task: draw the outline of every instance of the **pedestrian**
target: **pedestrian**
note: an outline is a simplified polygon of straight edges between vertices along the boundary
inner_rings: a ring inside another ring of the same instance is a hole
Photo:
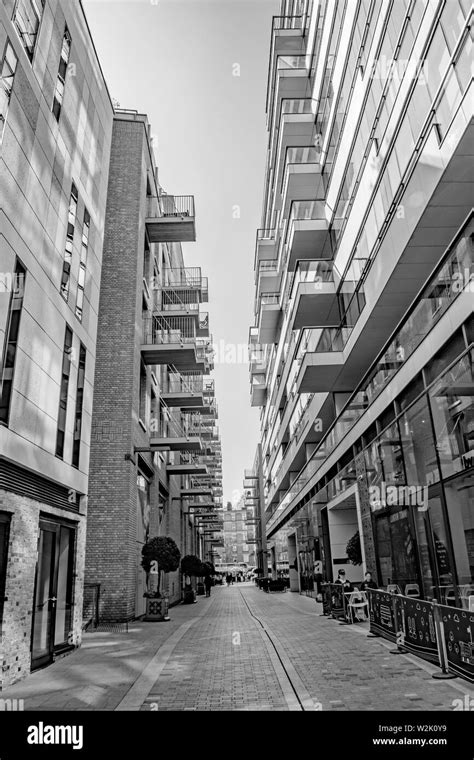
[[[232,577],[230,573],[227,573],[226,578],[227,587],[230,587],[232,579]]]
[[[209,574],[205,576],[204,581],[206,596],[206,597],[210,597],[211,593],[212,579],[210,574]]]

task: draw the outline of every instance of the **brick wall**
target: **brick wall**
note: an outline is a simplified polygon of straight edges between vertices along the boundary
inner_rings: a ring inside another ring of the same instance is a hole
[[[0,490],[0,511],[12,513],[8,550],[8,560],[5,591],[6,600],[4,607],[0,638],[0,690],[28,675],[31,667],[31,642],[34,601],[34,590],[40,515],[48,514],[51,518],[71,518],[71,513],[45,505],[37,501],[2,490]],[[85,527],[85,515],[73,515],[77,530],[76,535],[76,545],[74,591],[74,609],[71,642],[80,647],[82,632],[82,601],[84,573]]]

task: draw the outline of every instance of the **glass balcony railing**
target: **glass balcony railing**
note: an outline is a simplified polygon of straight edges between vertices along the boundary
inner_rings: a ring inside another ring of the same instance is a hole
[[[416,349],[457,297],[467,288],[471,287],[474,274],[474,256],[472,246],[468,241],[474,227],[474,223],[471,221],[454,244],[449,254],[432,278],[403,324],[393,337],[374,367],[360,385],[340,415],[324,437],[316,450],[278,506],[276,512],[281,513],[301,491],[372,403]],[[269,530],[277,518],[277,514],[268,525]]]
[[[307,70],[307,60],[308,60],[306,55],[278,55],[277,60],[276,67],[278,71],[289,70]]]
[[[291,164],[314,164],[319,163],[320,153],[314,146],[301,146],[297,147],[290,147],[286,148],[285,163],[286,167]]]
[[[321,200],[303,200],[299,201],[293,201],[291,205],[289,217],[289,222],[290,226],[293,221],[312,220],[326,220],[326,215],[325,211],[326,207],[325,201]]]
[[[343,350],[352,332],[352,327],[329,327],[324,329],[314,328],[305,328],[302,332],[300,342],[296,356],[296,361],[301,362],[307,353],[326,353],[339,352]]]
[[[292,114],[298,115],[299,114],[310,114],[314,112],[314,101],[310,98],[300,98],[296,99],[284,98],[281,105],[281,115]]]
[[[259,300],[261,306],[279,305],[280,293],[261,293]]]
[[[334,262],[331,260],[301,261],[298,262],[295,272],[291,288],[290,299],[293,299],[297,291],[298,286],[302,283],[325,283],[334,282]]]
[[[293,16],[274,16],[272,23],[272,33],[276,31],[283,30],[301,30],[303,27],[303,17],[301,16],[291,15]]]

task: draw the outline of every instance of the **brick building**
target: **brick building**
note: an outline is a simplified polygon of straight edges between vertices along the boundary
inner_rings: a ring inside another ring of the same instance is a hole
[[[0,334],[2,352],[0,358],[0,689],[81,642],[85,528],[93,386],[103,238],[113,109],[80,3],[40,2],[7,0],[0,4]]]
[[[165,194],[158,181],[147,116],[134,112],[117,110],[114,119],[105,230],[104,257],[99,316],[99,331],[92,430],[90,487],[86,560],[86,583],[100,583],[101,619],[130,619],[145,613],[145,574],[141,567],[141,549],[148,538],[165,534],[174,539],[183,555],[191,553],[204,557],[204,527],[199,527],[193,513],[215,508],[218,492],[218,472],[210,472],[219,445],[213,381],[205,377],[212,367],[208,315],[200,311],[200,304],[208,299],[207,280],[198,267],[185,269],[181,242],[195,240],[194,198],[190,196],[172,196]],[[164,580],[171,604],[181,599],[181,584],[178,570]]]

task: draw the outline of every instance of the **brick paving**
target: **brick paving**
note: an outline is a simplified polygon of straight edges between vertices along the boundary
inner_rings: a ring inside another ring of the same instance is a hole
[[[277,711],[298,710],[452,710],[454,700],[474,692],[464,680],[438,681],[430,676],[437,669],[412,657],[390,654],[393,645],[380,639],[367,639],[367,624],[345,626],[321,616],[321,607],[313,599],[290,593],[266,594],[247,584],[238,584],[228,588],[214,588],[210,600],[200,596],[196,605],[183,605],[170,609],[170,623],[132,623],[128,633],[93,633],[85,635],[83,646],[77,651],[1,693],[2,698],[25,699],[25,710],[148,710],[167,711],[272,710]]]

